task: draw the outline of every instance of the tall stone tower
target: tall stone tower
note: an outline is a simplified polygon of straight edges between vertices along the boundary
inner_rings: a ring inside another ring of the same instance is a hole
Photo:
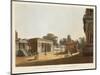
[[[86,36],[86,43],[85,47],[83,51],[83,55],[88,55],[88,56],[92,55],[93,57],[93,9],[89,8],[91,9],[87,8],[84,15],[83,19],[84,27],[84,32]]]

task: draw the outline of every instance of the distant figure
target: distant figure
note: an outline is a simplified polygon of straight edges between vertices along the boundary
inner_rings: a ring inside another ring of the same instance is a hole
[[[39,56],[38,57],[38,52],[35,52],[34,57],[35,60],[37,60]]]

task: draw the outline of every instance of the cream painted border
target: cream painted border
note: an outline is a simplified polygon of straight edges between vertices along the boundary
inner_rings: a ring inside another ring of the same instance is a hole
[[[89,8],[93,8],[94,10],[94,48],[93,46],[94,50],[94,54],[93,59],[94,57],[93,62],[93,63],[78,64],[68,64],[64,65],[66,64],[62,65],[58,65],[60,66],[56,65],[44,66],[40,66],[26,67],[16,67],[15,64],[15,40],[14,42],[15,38],[14,34],[15,36],[15,30],[13,18],[14,19],[13,17],[14,15],[12,12],[12,65],[11,63],[12,67],[12,73],[27,73],[34,72],[32,73],[36,72],[40,72],[55,71],[70,70],[77,70],[81,69],[79,70],[84,69],[94,69],[96,67],[95,64],[96,63],[95,60],[96,59],[95,56],[95,40],[96,42],[95,37],[95,15],[96,17],[95,13],[96,15],[95,10],[95,6],[81,6],[79,7]],[[74,5],[69,5],[65,4],[67,5],[60,4],[62,5],[58,4],[54,4],[50,3],[52,4],[45,4],[48,5],[53,5],[62,6],[66,6],[66,5],[71,7],[72,6],[76,6]],[[43,4],[41,3],[37,3],[33,2],[36,4]],[[13,12],[14,12],[13,6],[12,8]]]

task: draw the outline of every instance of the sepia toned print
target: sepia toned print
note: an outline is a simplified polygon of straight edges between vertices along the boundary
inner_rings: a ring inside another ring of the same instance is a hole
[[[28,67],[36,67],[40,66],[41,67],[46,66],[50,66],[55,67],[52,65],[58,65],[56,66],[65,65],[70,65],[77,64],[75,65],[84,64],[93,64],[92,68],[95,68],[95,44],[95,7],[93,6],[86,6],[70,5],[50,4],[34,2],[27,2],[21,1],[23,2],[17,1],[12,1],[12,17],[13,37],[13,51],[12,58],[14,59],[12,65],[13,63],[14,73],[16,73],[15,70],[21,67],[22,68],[24,69]],[[21,72],[20,68],[18,72],[17,70],[17,74]],[[74,68],[71,67],[72,71]],[[87,66],[87,69],[91,67],[89,67]],[[66,67],[68,71],[69,68]],[[36,71],[34,70],[34,72],[38,72]],[[84,68],[85,70],[86,68],[86,67]],[[80,67],[79,70],[81,67],[80,65]],[[24,72],[23,70],[22,73]]]

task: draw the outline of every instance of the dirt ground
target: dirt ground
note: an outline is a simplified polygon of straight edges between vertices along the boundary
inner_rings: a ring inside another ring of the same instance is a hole
[[[21,67],[24,66],[22,67],[29,66],[36,66],[47,65],[51,65],[64,64],[74,64],[87,63],[93,63],[93,57],[91,56],[82,56],[78,54],[75,54],[68,57],[66,54],[66,56],[64,55],[59,55],[47,54],[49,55],[44,56],[46,55],[41,55],[37,57],[33,56],[29,57],[16,57],[16,65],[17,67]]]

